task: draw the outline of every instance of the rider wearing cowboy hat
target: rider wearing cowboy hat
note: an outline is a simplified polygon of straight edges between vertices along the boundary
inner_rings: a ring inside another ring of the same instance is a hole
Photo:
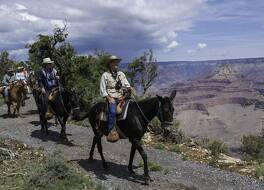
[[[112,135],[111,132],[115,125],[116,119],[116,113],[117,103],[122,96],[123,95],[123,91],[122,87],[131,88],[131,87],[124,73],[123,72],[118,70],[118,64],[120,63],[121,59],[116,56],[113,55],[109,57],[109,61],[107,63],[108,70],[102,74],[100,84],[100,92],[103,97],[107,100],[109,106],[108,107],[108,130],[109,134],[107,137],[108,139]]]
[[[53,89],[58,87],[59,85],[59,78],[57,70],[55,69],[53,65],[54,61],[53,61],[48,57],[46,58],[44,58],[42,64],[42,70],[41,70],[38,83],[39,83],[39,86],[43,95],[45,95],[45,99],[47,107],[47,110],[45,116],[47,119],[51,119],[53,114],[51,112],[50,107],[48,103],[48,98],[50,94]]]
[[[3,81],[2,79],[3,89],[4,94],[3,92],[3,94],[5,101],[6,102],[10,101],[8,99],[8,94],[10,87],[9,85],[15,81],[14,70],[12,68],[8,68],[5,75],[4,76]]]

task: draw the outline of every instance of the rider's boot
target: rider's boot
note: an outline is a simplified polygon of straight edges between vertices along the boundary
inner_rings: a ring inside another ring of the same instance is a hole
[[[119,140],[119,135],[116,130],[117,129],[112,129],[114,130],[111,130],[108,134],[106,138],[108,142],[115,142]]]
[[[49,120],[53,118],[53,114],[50,106],[49,104],[48,107],[46,114],[45,112],[45,117],[48,121]]]

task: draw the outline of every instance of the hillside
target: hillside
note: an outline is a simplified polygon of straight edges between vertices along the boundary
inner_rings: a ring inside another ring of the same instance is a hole
[[[257,59],[255,63],[243,62],[243,64],[237,61],[230,64],[222,64],[217,66],[214,72],[202,78],[179,82],[175,82],[167,87],[164,88],[152,89],[151,94],[157,93],[163,95],[167,95],[174,89],[178,91],[176,98],[173,103],[175,108],[175,118],[181,122],[182,129],[191,137],[202,137],[206,136],[220,139],[227,143],[231,148],[236,149],[240,146],[240,139],[245,134],[259,134],[262,129],[263,113],[263,99],[260,93],[261,89],[263,89],[263,79],[258,75],[254,74],[257,69],[259,74],[264,68],[264,64]],[[211,67],[213,63],[209,63],[208,67]],[[174,75],[172,72],[170,76]]]
[[[154,86],[156,87],[158,86],[167,87],[172,84],[176,82],[181,82],[185,81],[190,80],[202,79],[212,75],[216,72],[221,65],[225,65],[227,64],[235,70],[240,73],[247,78],[256,82],[264,82],[264,78],[263,74],[264,68],[264,58],[248,58],[246,59],[234,59],[220,60],[198,61],[183,61],[161,62],[158,63],[159,67],[159,74]]]

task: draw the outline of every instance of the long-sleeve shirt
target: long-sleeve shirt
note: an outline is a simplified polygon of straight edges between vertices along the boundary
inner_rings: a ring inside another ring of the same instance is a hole
[[[3,80],[2,79],[2,83],[4,86],[8,86],[10,82],[16,81],[15,80],[15,76],[13,75],[11,76],[7,74],[5,74]]]
[[[52,68],[54,69],[42,69],[39,74],[39,79],[38,81],[40,88],[45,88],[45,90],[49,90],[53,89],[53,88],[58,86],[57,76],[57,72],[56,69]]]
[[[20,80],[25,81],[26,79],[24,72],[19,72],[15,74],[15,78],[16,80]]]
[[[118,80],[120,80],[122,84],[122,87],[130,87],[130,85],[125,75],[122,71],[119,71],[118,70],[116,80],[112,75],[109,71],[104,73],[103,74],[101,78],[100,85],[100,92],[101,96],[105,97],[109,95],[110,96],[114,98],[119,98],[121,97],[123,93],[122,89],[118,90],[115,87]]]

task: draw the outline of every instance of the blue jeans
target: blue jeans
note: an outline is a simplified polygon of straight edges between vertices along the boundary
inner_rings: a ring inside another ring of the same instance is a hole
[[[110,132],[114,127],[116,123],[116,108],[117,104],[115,103],[108,103],[108,131]]]

